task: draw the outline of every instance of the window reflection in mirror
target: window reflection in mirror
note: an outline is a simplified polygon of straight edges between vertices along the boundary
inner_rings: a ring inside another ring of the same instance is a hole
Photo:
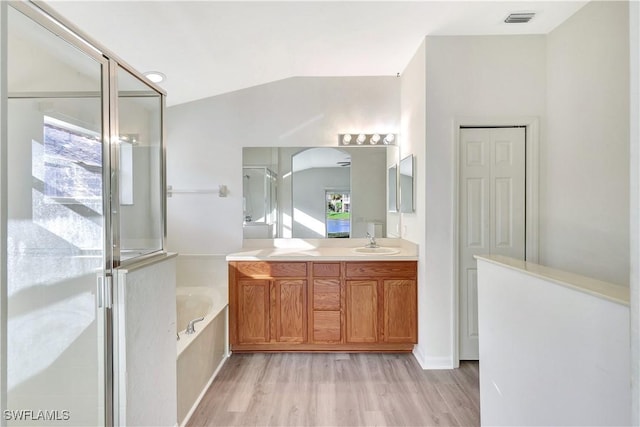
[[[275,210],[271,226],[264,233],[254,224],[249,224],[243,219],[243,238],[332,238],[341,237],[364,238],[368,230],[375,230],[377,237],[387,237],[387,195],[388,165],[397,163],[397,147],[244,147],[243,152],[243,168],[254,167],[266,167],[277,176]],[[248,200],[247,180],[243,178],[243,203],[246,207]],[[329,208],[328,194],[337,201]]]

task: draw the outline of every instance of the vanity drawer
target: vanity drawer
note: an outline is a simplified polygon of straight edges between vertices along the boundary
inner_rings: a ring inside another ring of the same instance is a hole
[[[250,277],[302,277],[307,275],[307,263],[303,262],[278,262],[256,261],[244,261],[236,263],[236,270],[240,275]]]
[[[319,263],[313,262],[313,277],[340,277],[340,263]]]
[[[313,282],[313,310],[340,310],[340,279],[315,279]]]
[[[376,261],[374,262],[347,262],[346,265],[345,276],[349,278],[370,277],[379,278],[377,277],[411,278],[415,278],[417,274],[417,261],[394,261],[390,262]]]

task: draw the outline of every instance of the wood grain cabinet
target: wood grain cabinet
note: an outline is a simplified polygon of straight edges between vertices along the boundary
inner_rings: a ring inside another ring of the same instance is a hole
[[[268,280],[252,279],[242,279],[237,282],[237,314],[236,318],[237,322],[237,334],[239,343],[266,343],[270,341],[270,283]]]
[[[417,263],[413,261],[396,261],[390,262],[378,261],[376,262],[348,262],[345,266],[345,274],[347,294],[346,305],[347,316],[346,331],[348,342],[372,342],[390,344],[417,344]]]
[[[411,351],[417,340],[417,261],[319,262],[315,261],[295,262],[229,261],[229,328],[231,349],[236,352],[271,351]]]
[[[309,342],[319,344],[338,344],[342,342],[342,308],[341,283],[341,266],[339,262],[327,263],[320,263],[314,262],[312,265],[312,273],[310,294],[311,306],[309,307],[310,319],[310,328],[311,338]]]

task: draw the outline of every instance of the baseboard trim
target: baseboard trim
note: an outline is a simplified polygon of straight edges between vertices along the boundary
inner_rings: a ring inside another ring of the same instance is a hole
[[[444,370],[455,369],[456,367],[452,358],[448,357],[439,357],[435,358],[431,357],[432,358],[427,358],[426,365],[425,369],[438,370]]]
[[[187,414],[184,419],[180,424],[180,427],[184,427],[188,422],[197,408],[206,393],[219,372],[230,356],[230,353],[226,353],[221,361],[206,384],[198,397]]]
[[[422,368],[423,370],[427,369],[426,357],[425,356],[419,345],[416,345],[413,350],[413,354],[415,358],[418,362]]]
[[[414,356],[424,371],[425,370],[447,370],[456,368],[454,361],[451,357],[429,357],[425,355],[420,347],[416,346],[413,351]]]

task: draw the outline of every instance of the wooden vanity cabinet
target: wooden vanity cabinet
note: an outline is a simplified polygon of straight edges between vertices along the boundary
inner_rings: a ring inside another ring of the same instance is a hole
[[[230,261],[229,266],[229,321],[231,350],[236,352],[249,351],[411,351],[417,340],[417,261],[282,262],[250,261]]]
[[[307,288],[307,263],[303,262],[231,262],[229,266],[229,287],[230,343],[238,345],[249,345],[277,343],[303,343],[307,341],[307,318],[306,314]]]
[[[374,261],[372,262],[349,262],[345,264],[346,302],[346,340],[350,343],[360,343],[413,344],[417,343],[417,263],[413,261]]]

